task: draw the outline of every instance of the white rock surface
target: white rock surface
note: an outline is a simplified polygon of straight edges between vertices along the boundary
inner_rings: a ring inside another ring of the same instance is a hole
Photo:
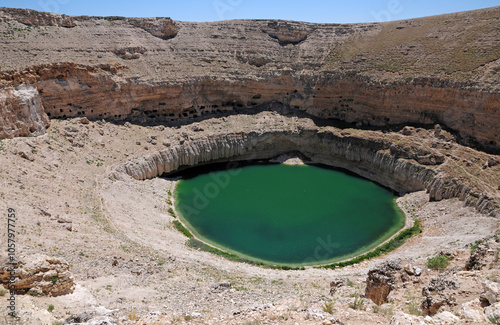
[[[472,301],[462,304],[462,308],[460,314],[462,318],[468,321],[479,322],[483,321],[484,317],[484,314],[483,309],[480,305],[480,303],[479,299],[475,299],[477,300]]]
[[[491,320],[496,320],[500,322],[500,302],[499,302],[485,308],[485,313],[484,318],[486,321],[491,323]]]
[[[445,311],[435,315],[433,318],[434,324],[445,325],[453,325],[459,323],[460,319],[456,316],[448,311]]]
[[[495,304],[498,300],[500,291],[500,285],[499,283],[486,280],[483,284],[484,292],[481,296],[485,299],[488,300],[491,305]]]
[[[423,325],[428,324],[424,319],[424,318],[420,316],[416,316],[407,314],[400,311],[395,315],[391,318],[390,325]]]

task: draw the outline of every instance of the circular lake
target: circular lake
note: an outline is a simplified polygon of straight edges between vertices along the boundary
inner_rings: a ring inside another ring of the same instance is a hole
[[[329,263],[355,256],[372,249],[392,236],[404,226],[405,218],[395,203],[396,197],[388,190],[370,181],[335,170],[311,165],[250,165],[238,168],[192,175],[178,181],[175,192],[175,207],[183,223],[200,239],[219,248],[256,261],[285,265],[308,265]]]

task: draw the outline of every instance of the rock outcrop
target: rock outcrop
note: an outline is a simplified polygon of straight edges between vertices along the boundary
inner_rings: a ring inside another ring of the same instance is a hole
[[[288,152],[298,151],[314,162],[346,169],[401,193],[405,193],[427,189],[432,200],[440,200],[444,198],[458,197],[483,213],[497,216],[497,212],[491,199],[485,196],[480,200],[469,200],[469,197],[474,195],[473,191],[462,184],[456,182],[455,187],[443,186],[443,175],[437,173],[432,165],[421,165],[415,160],[398,158],[390,153],[391,143],[380,139],[369,139],[318,130],[302,129],[304,130],[280,130],[220,135],[194,141],[187,142],[182,145],[171,147],[147,156],[132,160],[116,168],[109,176],[114,179],[120,179],[127,175],[139,180],[149,179],[193,166],[218,162],[259,159],[269,159]]]
[[[0,89],[0,138],[12,138],[18,136],[24,136],[28,135],[35,136],[44,134],[46,129],[49,125],[49,121],[42,105],[38,90],[35,87],[22,85],[15,88],[8,88]]]
[[[46,295],[57,296],[72,293],[75,286],[74,279],[69,270],[69,264],[62,259],[40,255],[33,255],[26,258],[26,261],[21,260],[15,266],[14,273],[10,273],[13,265],[5,263],[0,267],[0,283],[7,287],[12,276],[15,278],[14,286],[17,294],[27,293],[35,296],[40,295]]]
[[[396,23],[409,28],[396,28],[395,23],[374,24],[316,24],[270,20],[197,23],[178,22],[167,18],[69,17],[26,10],[0,9],[1,30],[11,37],[0,41],[0,54],[3,58],[0,76],[6,87],[16,87],[28,81],[38,89],[45,112],[52,118],[83,116],[96,119],[125,120],[153,123],[193,119],[223,112],[237,114],[243,110],[252,113],[273,102],[278,102],[321,119],[342,121],[363,127],[383,128],[402,124],[433,125],[437,123],[457,133],[459,141],[494,153],[500,152],[500,140],[496,126],[500,124],[500,98],[497,66],[499,62],[496,33],[488,32],[500,10],[499,8],[442,17],[448,24],[438,27],[445,40],[452,39],[457,42],[441,44],[431,35],[436,21],[427,19]],[[457,66],[456,57],[447,60],[447,55],[441,55],[435,60],[416,60],[422,57],[436,57],[428,45],[410,31],[410,27],[418,30],[452,54],[461,57],[480,49],[486,55],[470,59],[478,66]],[[463,15],[467,15],[469,33],[480,33],[482,41],[468,44],[466,35],[457,35],[453,26],[464,26]],[[48,31],[24,30],[24,25],[45,25]],[[62,29],[61,19],[69,19],[79,27]],[[402,38],[413,44],[401,55],[404,44],[393,43]],[[441,157],[427,157],[429,164]],[[388,68],[384,62],[395,62]],[[372,47],[373,42],[382,46]]]
[[[487,265],[488,259],[488,255],[489,247],[488,243],[480,243],[474,250],[471,254],[469,258],[466,262],[465,267],[466,270],[480,270]]]
[[[366,298],[371,299],[375,304],[380,305],[387,302],[387,299],[391,291],[394,289],[396,281],[396,273],[403,269],[399,261],[387,261],[382,264],[377,266],[369,271],[367,280],[366,281],[366,287],[365,294]]]
[[[32,10],[26,9],[21,9],[10,8],[8,11],[11,17],[16,20],[25,25],[34,27],[49,26],[55,26],[68,28],[72,28],[76,26],[75,20],[71,16],[48,13],[44,12],[40,12]]]
[[[496,282],[494,282],[487,280],[483,283],[484,292],[481,294],[480,300],[487,305],[493,305],[499,302],[500,296],[500,285]]]
[[[445,279],[441,277],[433,278],[430,283],[426,286],[422,288],[422,292],[423,298],[421,306],[423,314],[428,315],[432,315],[436,314],[443,305],[451,305],[455,302],[453,296],[457,294],[455,290],[457,289],[457,285],[454,281]]]

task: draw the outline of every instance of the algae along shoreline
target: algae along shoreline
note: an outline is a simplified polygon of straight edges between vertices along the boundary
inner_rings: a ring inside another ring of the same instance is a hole
[[[178,182],[175,191],[175,208],[182,222],[195,236],[196,241],[190,240],[190,245],[231,259],[269,266],[278,265],[288,267],[327,265],[362,255],[380,246],[398,234],[406,225],[406,217],[396,204],[394,195],[388,190],[368,180],[333,169],[309,165],[252,164],[244,163],[231,166],[239,168],[225,168],[211,167],[212,173],[203,168],[196,171],[186,171],[186,178]]]

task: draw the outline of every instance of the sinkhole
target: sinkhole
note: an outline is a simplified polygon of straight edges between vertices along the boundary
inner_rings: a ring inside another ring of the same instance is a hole
[[[291,165],[290,164],[248,163],[233,163],[238,166],[216,165],[200,167],[183,171],[174,193],[176,211],[184,225],[200,240],[227,252],[258,262],[290,266],[317,265],[344,260],[364,253],[381,244],[404,227],[405,217],[396,204],[396,196],[389,190],[368,180],[335,169],[314,165]]]

